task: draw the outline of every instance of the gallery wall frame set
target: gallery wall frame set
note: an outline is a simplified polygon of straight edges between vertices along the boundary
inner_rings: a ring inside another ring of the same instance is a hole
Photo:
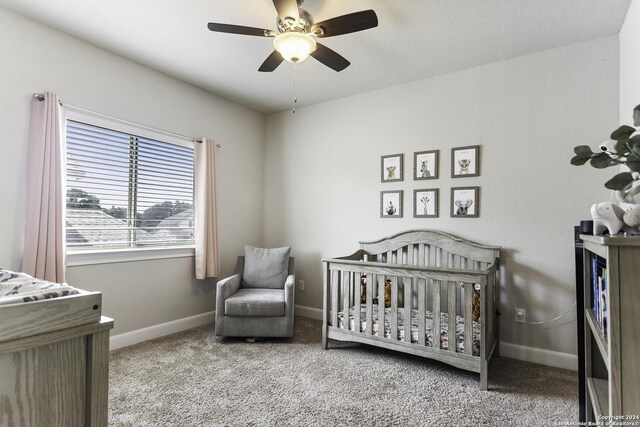
[[[480,186],[468,186],[466,187],[451,187],[450,208],[450,216],[454,218],[479,218],[480,194]],[[455,147],[451,149],[451,178],[476,177],[480,175],[480,145]],[[440,149],[413,152],[413,181],[439,179],[439,161]],[[439,218],[439,188],[434,188],[413,189],[413,218]],[[404,153],[399,153],[381,156],[381,183],[404,181]],[[403,218],[403,190],[380,191],[380,218]]]

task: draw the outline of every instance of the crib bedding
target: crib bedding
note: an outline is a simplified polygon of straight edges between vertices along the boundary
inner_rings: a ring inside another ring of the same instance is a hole
[[[80,293],[77,289],[70,286],[65,283],[60,284],[38,279],[21,272],[16,272],[0,268],[0,305],[20,303],[36,301],[71,295],[75,295]]]
[[[464,353],[464,318],[461,316],[456,316],[456,352]],[[448,337],[448,313],[441,313],[441,319],[440,348],[444,350],[449,350]],[[425,336],[426,346],[433,347],[433,313],[427,310],[426,314],[425,325],[426,329]],[[472,341],[473,345],[472,355],[476,356],[480,355],[480,323],[473,321],[472,329],[473,337]],[[418,343],[418,310],[412,308],[411,313],[411,343]],[[404,322],[404,309],[398,309],[398,337],[399,341],[405,341]],[[384,338],[391,338],[391,327],[390,322],[391,316],[391,312],[390,308],[385,308],[384,323]],[[373,303],[372,317],[373,331],[373,335],[379,336],[379,331],[378,318],[379,310],[377,305]],[[361,333],[367,333],[366,310],[366,304],[360,304]],[[353,306],[349,308],[349,330],[355,330],[355,322],[354,317],[357,307]],[[344,311],[338,311],[338,327],[344,328]]]

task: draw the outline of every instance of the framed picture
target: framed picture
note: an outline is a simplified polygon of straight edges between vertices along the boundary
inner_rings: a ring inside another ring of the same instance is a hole
[[[479,166],[479,157],[480,145],[472,146],[452,148],[451,163],[451,172],[453,178],[464,177],[479,176],[480,172]]]
[[[395,154],[391,155],[381,156],[381,182],[395,182],[403,180],[403,154]]]
[[[438,179],[439,150],[432,150],[430,151],[414,152],[414,180]]]
[[[413,214],[414,218],[438,218],[438,204],[439,202],[438,197],[439,189],[416,189],[414,192],[414,210]]]
[[[479,217],[479,187],[451,187],[451,217],[461,217],[465,218],[470,217]]]
[[[381,191],[380,200],[380,218],[402,218],[403,194],[403,190],[398,190],[396,191]]]

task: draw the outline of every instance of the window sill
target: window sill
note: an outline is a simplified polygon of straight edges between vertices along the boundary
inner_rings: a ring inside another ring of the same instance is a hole
[[[194,247],[174,247],[172,248],[148,248],[142,249],[138,248],[132,249],[105,250],[83,251],[67,251],[67,267],[87,265],[129,262],[173,258],[192,257],[196,254]]]

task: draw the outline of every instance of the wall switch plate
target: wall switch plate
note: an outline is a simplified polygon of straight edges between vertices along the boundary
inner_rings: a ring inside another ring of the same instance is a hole
[[[298,285],[297,289],[300,291],[304,291],[305,290],[305,286],[304,281],[300,280],[298,281]]]
[[[526,312],[524,308],[515,308],[515,316],[514,321],[517,323],[526,323]]]

